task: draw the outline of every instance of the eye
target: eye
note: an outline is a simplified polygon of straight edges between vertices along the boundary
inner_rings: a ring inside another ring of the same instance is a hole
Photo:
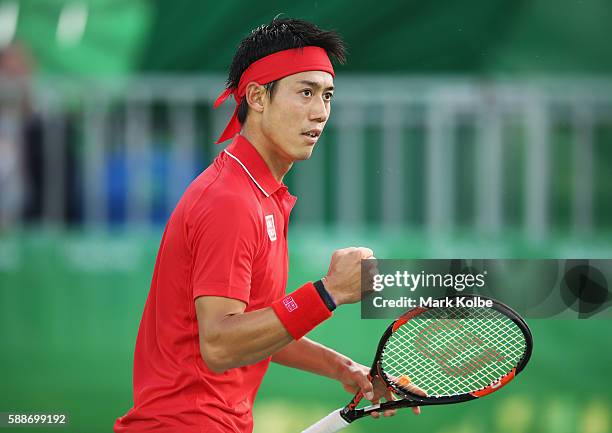
[[[332,92],[327,92],[324,94],[324,98],[326,101],[330,101],[333,97],[334,96]]]
[[[304,96],[308,97],[312,96],[312,91],[309,89],[305,89],[301,92]]]

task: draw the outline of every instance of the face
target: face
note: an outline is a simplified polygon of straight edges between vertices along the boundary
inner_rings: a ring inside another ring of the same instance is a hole
[[[278,81],[274,89],[272,98],[266,96],[261,122],[261,127],[271,151],[281,158],[289,162],[308,159],[311,155],[317,141],[322,133],[330,114],[333,91],[333,78],[330,73],[319,71],[308,71],[286,77]]]

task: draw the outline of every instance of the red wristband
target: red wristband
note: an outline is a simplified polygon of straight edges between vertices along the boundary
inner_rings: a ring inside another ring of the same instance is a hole
[[[309,282],[304,285],[290,294],[279,300],[274,302],[271,306],[285,328],[294,339],[298,340],[319,324],[330,317],[332,314],[321,298],[313,283]]]

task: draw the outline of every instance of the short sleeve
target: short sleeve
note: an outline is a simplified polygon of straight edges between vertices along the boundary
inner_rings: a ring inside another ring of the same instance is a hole
[[[248,304],[251,285],[252,267],[258,248],[260,236],[256,209],[248,200],[236,195],[229,195],[201,200],[191,211],[187,219],[189,243],[191,247],[193,262],[192,281],[193,299],[202,296],[220,296],[239,300]]]

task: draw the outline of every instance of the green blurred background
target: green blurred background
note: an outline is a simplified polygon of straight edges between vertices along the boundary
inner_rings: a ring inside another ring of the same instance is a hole
[[[211,102],[222,89],[225,72],[238,42],[248,31],[282,13],[340,31],[350,47],[349,63],[337,69],[337,89],[333,115],[311,161],[297,164],[285,181],[299,199],[291,220],[289,290],[324,273],[333,250],[355,244],[371,246],[380,258],[612,258],[612,62],[608,43],[612,4],[603,0],[555,2],[549,0],[446,2],[385,1],[375,6],[365,1],[307,2],[240,2],[0,0],[0,243],[0,412],[68,412],[72,423],[61,432],[110,432],[114,419],[130,409],[133,347],[163,226],[182,189],[221,149],[212,145],[230,111],[211,112]],[[600,433],[612,431],[612,340],[609,320],[529,320],[536,344],[532,360],[525,372],[501,393],[464,405],[425,408],[418,419],[406,411],[393,419],[358,422],[347,431],[509,432]],[[256,433],[296,432],[349,399],[337,383],[273,365],[264,381],[255,408]],[[312,332],[311,337],[367,365],[386,321],[360,319],[359,306],[349,306]]]

